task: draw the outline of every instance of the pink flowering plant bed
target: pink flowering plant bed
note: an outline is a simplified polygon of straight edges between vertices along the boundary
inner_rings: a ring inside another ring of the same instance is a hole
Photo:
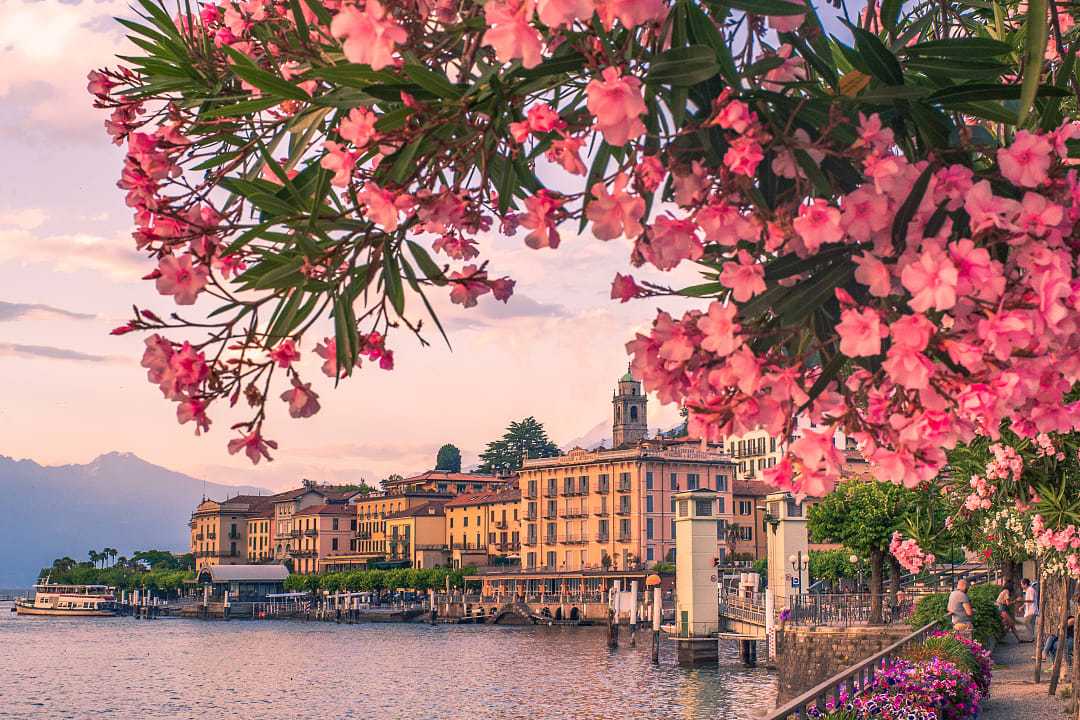
[[[988,694],[991,677],[991,660],[988,652],[978,643],[950,633],[936,633],[927,644],[926,650],[949,650],[949,652],[927,652],[925,658],[917,661],[898,660],[887,670],[878,674],[872,683],[852,697],[842,696],[839,706],[832,702],[824,709],[810,711],[810,718],[829,718],[833,720],[861,720],[868,718],[887,720],[971,720],[978,717],[982,703]],[[942,638],[959,645],[953,648],[943,647]]]
[[[146,332],[145,368],[181,421],[206,432],[213,416],[230,418],[229,451],[269,459],[268,403],[282,403],[293,418],[308,418],[321,408],[316,383],[300,376],[298,358],[314,352],[335,384],[364,366],[392,370],[396,343],[442,334],[431,298],[441,292],[463,307],[510,300],[515,283],[482,258],[492,233],[516,236],[556,264],[563,237],[625,244],[630,264],[665,272],[687,262],[701,270],[701,283],[681,288],[619,272],[610,286],[613,300],[690,296],[701,306],[678,317],[660,309],[650,330],[629,340],[634,371],[662,401],[686,407],[691,435],[710,440],[758,427],[783,435],[802,417],[811,422],[765,479],[800,496],[826,494],[840,477],[843,458],[832,439],[840,429],[856,440],[878,479],[917,487],[940,474],[950,449],[980,437],[997,438],[1003,420],[1021,439],[1074,432],[1080,408],[1067,394],[1080,375],[1077,262],[1080,179],[1071,164],[1080,124],[1074,121],[1075,32],[1072,6],[1054,2],[899,2],[819,9],[795,0],[251,0],[214,2],[140,0],[136,17],[121,20],[135,44],[120,66],[91,72],[89,87],[113,141],[128,150],[118,181],[134,214],[133,244],[147,257],[147,280],[178,309],[141,309],[116,333]],[[899,538],[898,551],[914,562],[926,559]],[[1035,498],[1025,485],[1011,492],[1026,503]]]

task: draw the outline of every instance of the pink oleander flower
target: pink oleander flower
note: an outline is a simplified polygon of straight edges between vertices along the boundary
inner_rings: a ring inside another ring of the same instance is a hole
[[[178,423],[182,425],[191,422],[195,422],[195,434],[198,436],[201,432],[208,431],[211,421],[206,414],[206,409],[209,405],[204,401],[197,398],[187,398],[178,402],[177,409],[177,417]]]
[[[555,28],[572,25],[574,21],[579,20],[586,21],[591,18],[594,11],[592,0],[537,0],[537,12],[542,23],[550,28]]]
[[[744,175],[748,177],[754,177],[758,166],[764,158],[762,146],[754,136],[747,135],[738,137],[731,142],[723,158],[724,164],[734,173]]]
[[[883,126],[880,117],[876,112],[868,117],[861,112],[858,114],[859,126],[858,132],[859,138],[855,143],[855,147],[865,147],[877,151],[886,151],[894,145],[894,138],[892,129]]]
[[[647,111],[642,95],[640,80],[632,76],[623,76],[617,67],[609,67],[604,69],[600,78],[595,78],[590,81],[586,89],[588,110],[596,119],[596,126],[610,145],[621,146],[643,134],[646,128],[639,117]]]
[[[642,290],[637,284],[632,276],[616,273],[615,277],[612,283],[610,295],[611,299],[617,299],[624,303],[634,298],[638,297]]]
[[[596,9],[605,28],[610,31],[616,18],[620,21],[624,27],[633,30],[639,26],[649,22],[662,22],[666,17],[668,8],[664,0],[596,0]]]
[[[171,255],[165,255],[159,262],[157,270],[159,274],[155,283],[157,291],[163,295],[173,295],[175,302],[179,305],[192,305],[208,283],[209,270],[204,265],[193,265],[192,256],[186,255],[178,257]]]
[[[544,155],[548,160],[558,164],[569,173],[576,175],[586,175],[586,168],[580,156],[581,150],[585,142],[585,137],[571,137],[567,136],[553,141]]]
[[[399,222],[399,212],[404,209],[409,209],[413,205],[411,197],[403,193],[396,194],[379,186],[373,181],[368,181],[361,191],[357,192],[357,197],[364,208],[364,213],[367,218],[378,225],[388,233],[396,230]]]
[[[639,196],[628,194],[625,189],[629,179],[621,172],[614,180],[610,194],[602,181],[593,184],[592,193],[595,199],[587,206],[586,213],[587,217],[592,223],[592,230],[595,237],[602,240],[610,240],[623,235],[630,239],[638,237],[643,230],[640,220],[645,210],[645,200]]]
[[[303,383],[295,376],[291,379],[292,387],[281,395],[281,399],[288,404],[290,416],[294,418],[304,418],[312,416],[319,411],[320,407],[318,400],[318,394],[312,390],[310,383]]]
[[[498,301],[506,303],[512,295],[516,284],[516,281],[508,277],[493,279],[489,283],[494,298]]]
[[[731,289],[733,298],[739,302],[745,302],[754,296],[766,290],[764,265],[754,260],[750,254],[744,250],[740,250],[737,255],[738,262],[725,262],[719,275],[720,282],[725,286]]]
[[[702,163],[696,160],[691,163],[691,172],[687,174],[673,173],[672,178],[676,203],[681,206],[693,206],[705,197],[711,184],[711,179],[708,172]]]
[[[697,319],[697,327],[705,337],[700,344],[703,349],[722,357],[730,355],[741,346],[742,341],[739,335],[741,328],[740,324],[736,321],[737,310],[734,304],[723,305],[718,301],[713,301],[710,305],[706,314]]]
[[[887,197],[878,193],[870,186],[862,186],[844,197],[842,203],[842,213],[841,224],[848,237],[858,242],[865,242],[870,240],[877,234],[889,228],[893,217],[889,210]]]
[[[525,237],[525,242],[528,247],[535,249],[548,247],[553,249],[558,247],[560,243],[560,236],[557,229],[557,212],[564,202],[547,190],[543,188],[535,195],[529,197],[524,200],[526,211],[519,220],[521,226],[533,230]]]
[[[869,288],[870,294],[876,297],[885,297],[891,293],[891,276],[885,264],[875,256],[869,253],[863,253],[852,258],[856,265],[855,279]]]
[[[641,188],[647,192],[653,192],[658,188],[666,173],[664,166],[655,155],[650,155],[643,158],[634,169],[634,173]]]
[[[180,348],[169,357],[169,368],[172,380],[177,388],[189,388],[199,385],[209,374],[209,367],[205,360],[205,353],[197,352],[189,342],[185,341]]]
[[[377,140],[381,136],[375,128],[378,116],[366,108],[360,107],[352,109],[346,117],[342,119],[338,129],[339,135],[344,139],[350,142],[358,149],[366,147],[370,143]]]
[[[301,355],[297,349],[294,341],[290,339],[286,339],[275,348],[268,353],[269,357],[281,368],[286,369],[290,368],[293,363],[300,359]]]
[[[866,308],[859,310],[852,308],[841,311],[841,321],[837,326],[837,331],[841,339],[839,348],[841,352],[849,357],[876,356],[881,353],[881,338],[887,335],[887,329],[881,324],[879,315],[873,308]]]
[[[328,153],[320,159],[320,166],[325,169],[334,173],[331,184],[337,187],[346,187],[351,180],[355,165],[358,159],[358,155],[341,144],[331,141],[326,141],[323,146]]]
[[[726,103],[710,122],[721,127],[732,131],[738,134],[745,134],[749,129],[757,124],[757,115],[751,111],[746,103],[739,100],[733,100]]]
[[[315,344],[314,353],[325,360],[320,369],[327,377],[338,378],[338,364],[336,352],[336,338],[326,338],[321,343]]]
[[[805,19],[805,14],[798,15],[766,16],[767,23],[769,27],[778,33],[782,33],[793,32],[801,26]]]
[[[486,272],[480,271],[478,267],[470,264],[465,266],[461,271],[456,271],[450,275],[451,285],[451,291],[450,298],[453,303],[459,304],[466,308],[476,306],[478,297],[490,291],[491,287],[488,282]]]
[[[107,97],[115,83],[105,75],[97,71],[91,71],[87,76],[88,83],[87,90],[90,94],[101,97]]]
[[[911,308],[917,312],[924,312],[931,308],[942,311],[952,309],[956,303],[956,290],[958,278],[958,272],[956,268],[944,253],[936,251],[923,251],[919,258],[903,267],[901,274],[901,282],[912,296],[908,303]]]
[[[275,441],[264,439],[261,435],[261,431],[257,429],[249,434],[229,441],[228,446],[228,454],[235,454],[242,449],[255,466],[264,458],[268,461],[274,460],[269,453],[269,449],[277,449],[278,445]]]
[[[808,205],[800,206],[798,216],[793,222],[794,229],[801,239],[807,250],[812,253],[817,251],[823,244],[840,242],[843,238],[844,233],[840,225],[841,214],[838,209],[829,205],[824,199],[816,198]]]
[[[1046,182],[1051,159],[1052,146],[1049,140],[1043,135],[1020,129],[1016,134],[1011,144],[998,150],[997,157],[1000,169],[1003,175],[1015,184],[1025,187],[1036,187]]]
[[[344,53],[349,62],[370,65],[374,71],[392,65],[395,45],[407,42],[408,36],[404,28],[396,23],[393,18],[378,0],[365,0],[364,9],[360,10],[354,5],[346,5],[333,17],[330,27],[331,34],[337,39],[342,40]]]
[[[703,247],[696,233],[696,226],[691,220],[681,220],[663,216],[659,216],[649,230],[638,239],[637,248],[643,257],[661,270],[671,270],[683,260],[696,260],[703,256]]]
[[[703,232],[705,242],[734,247],[740,241],[756,241],[761,235],[761,224],[754,218],[743,215],[738,208],[724,202],[714,202],[703,207],[694,215],[694,219]]]
[[[489,29],[484,33],[483,44],[495,49],[497,60],[504,63],[521,58],[524,68],[533,68],[541,62],[542,38],[538,30],[530,24],[535,7],[535,0],[492,0],[484,5],[485,17]]]

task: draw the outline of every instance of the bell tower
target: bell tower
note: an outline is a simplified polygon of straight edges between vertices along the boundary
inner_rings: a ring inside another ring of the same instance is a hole
[[[646,438],[647,432],[647,421],[646,414],[647,398],[643,391],[641,382],[635,379],[628,370],[619,380],[613,396],[613,447],[617,448],[624,445],[632,445]]]

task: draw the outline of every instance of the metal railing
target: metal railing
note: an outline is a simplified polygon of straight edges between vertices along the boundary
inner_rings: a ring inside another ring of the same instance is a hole
[[[760,603],[755,599],[731,595],[721,598],[719,612],[721,616],[734,619],[746,621],[764,627],[766,623],[764,602]]]
[[[788,623],[798,625],[809,625],[846,626],[867,624],[870,620],[872,606],[876,597],[867,593],[829,594],[805,593],[794,595],[789,598],[790,615]],[[905,597],[894,604],[889,594],[880,595],[881,613],[881,620],[886,623],[900,621],[910,616],[914,609],[914,600],[905,593]]]
[[[791,718],[807,718],[809,708],[825,711],[831,699],[835,708],[842,705],[841,696],[851,698],[873,683],[877,673],[887,671],[908,647],[924,639],[947,618],[942,617],[913,632],[876,654],[834,675],[765,716],[762,720],[787,720]]]

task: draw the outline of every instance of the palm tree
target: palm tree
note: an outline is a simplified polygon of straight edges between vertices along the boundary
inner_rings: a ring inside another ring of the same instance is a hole
[[[117,557],[119,553],[117,549],[113,548],[105,548],[103,552],[107,557],[108,559],[112,559]]]
[[[89,560],[96,568],[98,563],[102,558],[102,555],[98,551],[94,550],[90,550],[88,553]]]

